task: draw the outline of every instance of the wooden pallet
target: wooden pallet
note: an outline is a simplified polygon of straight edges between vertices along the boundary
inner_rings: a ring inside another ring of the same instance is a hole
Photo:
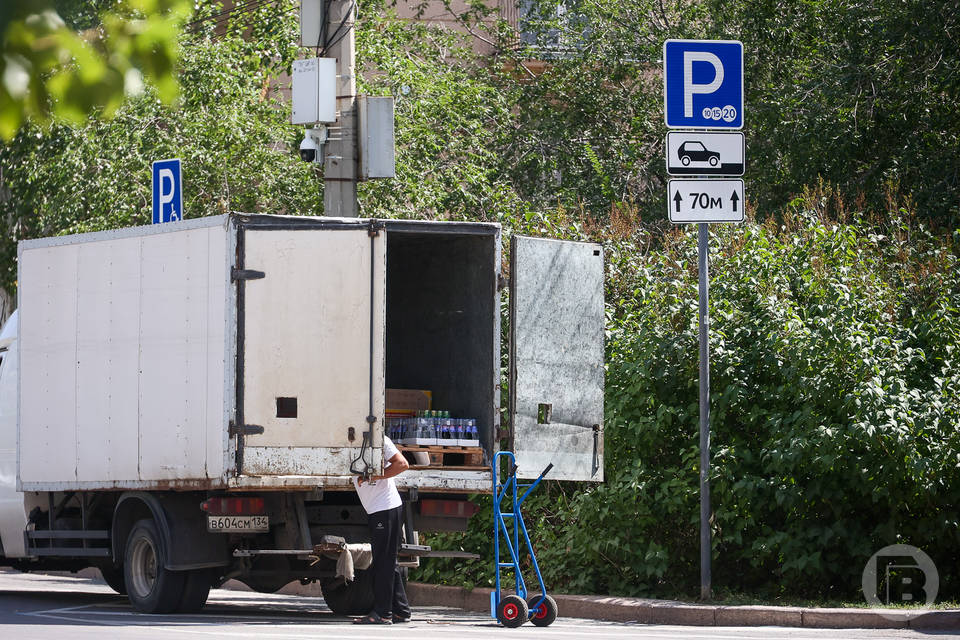
[[[473,470],[486,469],[483,465],[483,449],[478,447],[443,446],[430,445],[398,445],[399,451],[412,453],[417,452],[427,453],[431,459],[429,465],[421,465],[411,464],[411,468],[422,468],[467,469]]]

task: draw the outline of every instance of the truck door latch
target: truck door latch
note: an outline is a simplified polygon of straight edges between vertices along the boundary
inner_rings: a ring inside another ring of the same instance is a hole
[[[259,425],[237,425],[230,421],[229,430],[230,437],[239,435],[242,436],[256,435],[263,434],[265,431],[264,427]]]
[[[596,475],[600,467],[600,439],[602,436],[601,428],[599,424],[595,424],[592,426],[593,434],[593,452],[592,471],[591,475]]]
[[[241,269],[234,266],[231,270],[231,281],[252,280],[261,279],[265,278],[265,272],[249,269]]]

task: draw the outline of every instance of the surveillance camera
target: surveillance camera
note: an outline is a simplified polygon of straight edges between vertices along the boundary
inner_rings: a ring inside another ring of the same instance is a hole
[[[308,133],[300,144],[299,151],[301,160],[308,162],[315,162],[318,154],[320,151],[320,147]]]
[[[306,162],[323,163],[323,145],[327,139],[327,131],[325,127],[306,129],[305,137],[300,144],[299,151],[301,159]]]

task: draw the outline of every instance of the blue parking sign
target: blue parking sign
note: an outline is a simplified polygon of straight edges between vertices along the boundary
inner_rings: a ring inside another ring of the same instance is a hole
[[[743,67],[743,44],[738,41],[684,40],[667,40],[664,44],[663,60],[664,70],[665,121],[668,128],[737,129],[743,128],[743,98],[744,94]]]
[[[152,180],[153,224],[182,220],[183,215],[182,192],[181,165],[180,159],[168,159],[152,162]]]

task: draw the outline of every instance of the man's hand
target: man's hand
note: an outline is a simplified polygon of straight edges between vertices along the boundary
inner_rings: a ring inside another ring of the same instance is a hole
[[[366,479],[362,475],[357,478],[358,486],[361,486],[367,481],[374,483],[384,478],[380,476],[373,475]]]

